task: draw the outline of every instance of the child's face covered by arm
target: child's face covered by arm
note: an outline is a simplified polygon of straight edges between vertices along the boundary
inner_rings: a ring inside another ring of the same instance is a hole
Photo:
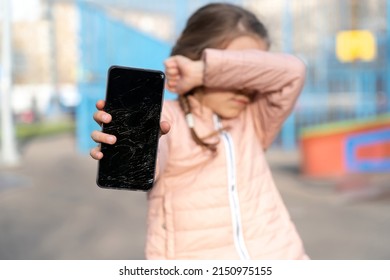
[[[253,92],[245,91],[239,91],[235,90],[229,91],[224,89],[204,88],[202,90],[195,93],[195,96],[203,105],[208,107],[218,115],[223,118],[234,118],[238,116],[252,100]],[[263,40],[254,36],[241,36],[231,41],[226,48],[228,50],[237,50],[256,49],[264,51],[268,49],[267,43]]]
[[[194,95],[204,106],[208,107],[217,114],[224,118],[236,118],[243,109],[251,102],[252,95],[250,92],[234,91],[207,88],[203,87],[204,75],[204,69],[205,65],[202,60],[194,61],[180,55],[169,57],[165,62],[167,80],[167,88],[171,91],[180,94],[184,94],[195,88],[200,87],[200,90],[195,91]],[[225,49],[230,50],[235,50],[256,49],[265,51],[268,49],[268,45],[266,41],[256,36],[240,36],[230,42]]]

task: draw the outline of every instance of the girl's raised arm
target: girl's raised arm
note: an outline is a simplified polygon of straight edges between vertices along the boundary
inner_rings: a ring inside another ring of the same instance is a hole
[[[264,148],[265,149],[270,145],[279,131],[283,123],[291,112],[304,84],[305,74],[305,66],[303,62],[295,56],[268,52],[257,50],[225,50],[205,49],[203,56],[203,60],[205,64],[204,75],[204,85],[208,87],[212,87],[241,90],[248,92],[254,92],[254,102],[249,106],[253,114],[254,122]]]

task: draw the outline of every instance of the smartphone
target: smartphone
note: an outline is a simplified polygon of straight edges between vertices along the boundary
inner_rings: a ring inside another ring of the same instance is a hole
[[[101,150],[104,156],[98,163],[97,185],[103,188],[139,191],[148,191],[153,187],[154,181],[160,126],[160,119],[164,90],[165,75],[161,71],[118,66],[111,66],[108,71],[105,105],[104,110],[112,116],[112,121],[108,124],[103,124],[102,131],[116,136],[117,140],[114,145],[101,143]]]

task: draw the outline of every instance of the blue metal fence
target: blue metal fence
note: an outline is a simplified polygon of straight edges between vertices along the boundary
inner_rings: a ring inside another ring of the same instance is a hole
[[[389,44],[390,32],[386,29],[390,24],[390,0],[378,0],[379,6],[387,7],[389,14],[380,9],[381,14],[376,16],[387,22],[384,29],[371,29],[377,38],[378,48],[377,59],[372,62],[340,63],[335,56],[335,35],[338,30],[350,28],[350,12],[343,14],[353,1],[319,0],[306,1],[294,0],[245,0],[240,1],[226,1],[242,5],[258,14],[268,27],[273,38],[279,38],[275,43],[277,50],[293,53],[301,57],[307,64],[307,82],[294,112],[283,127],[282,132],[275,143],[287,149],[296,147],[299,132],[302,128],[332,121],[363,118],[390,112]],[[85,152],[95,145],[89,137],[92,130],[98,128],[92,119],[95,101],[104,97],[106,73],[109,66],[115,64],[146,68],[163,69],[163,61],[168,55],[173,41],[180,31],[189,14],[202,5],[212,1],[200,0],[137,1],[133,0],[79,0],[77,3],[80,15],[80,40],[79,89],[82,99],[77,111],[77,144],[80,151]],[[116,18],[109,10],[121,8],[127,10],[164,14],[173,21],[173,35],[165,41],[144,33],[138,29]],[[366,11],[360,15],[362,24],[358,28],[365,28],[369,18],[373,16],[365,5],[372,5],[362,0],[357,0]],[[337,10],[341,11],[337,16]],[[168,98],[173,98],[168,94]]]
[[[79,67],[80,71],[78,86],[81,97],[81,102],[77,109],[77,146],[80,151],[85,152],[95,145],[91,139],[89,134],[95,129],[100,129],[92,119],[92,115],[96,109],[95,106],[96,101],[104,98],[106,82],[107,70],[111,65],[121,65],[142,68],[156,69],[163,70],[163,60],[169,55],[170,45],[149,36],[113,18],[111,18],[102,10],[98,7],[84,2],[78,2],[78,6],[80,15],[80,63]]]

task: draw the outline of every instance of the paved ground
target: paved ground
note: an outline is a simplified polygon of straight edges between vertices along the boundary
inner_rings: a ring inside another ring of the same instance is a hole
[[[70,133],[57,136],[36,139],[22,146],[22,157],[21,166],[14,168],[0,167],[0,259],[143,259],[146,209],[146,198],[144,193],[129,192],[99,189],[95,184],[96,164],[88,155],[80,155],[75,150],[74,138]],[[304,242],[309,255],[314,259],[390,259],[390,174],[350,177],[324,181],[305,179],[299,173],[299,158],[297,153],[287,154],[271,150],[268,155],[273,170],[274,176]],[[353,186],[360,186],[360,190],[346,193],[339,190]]]

